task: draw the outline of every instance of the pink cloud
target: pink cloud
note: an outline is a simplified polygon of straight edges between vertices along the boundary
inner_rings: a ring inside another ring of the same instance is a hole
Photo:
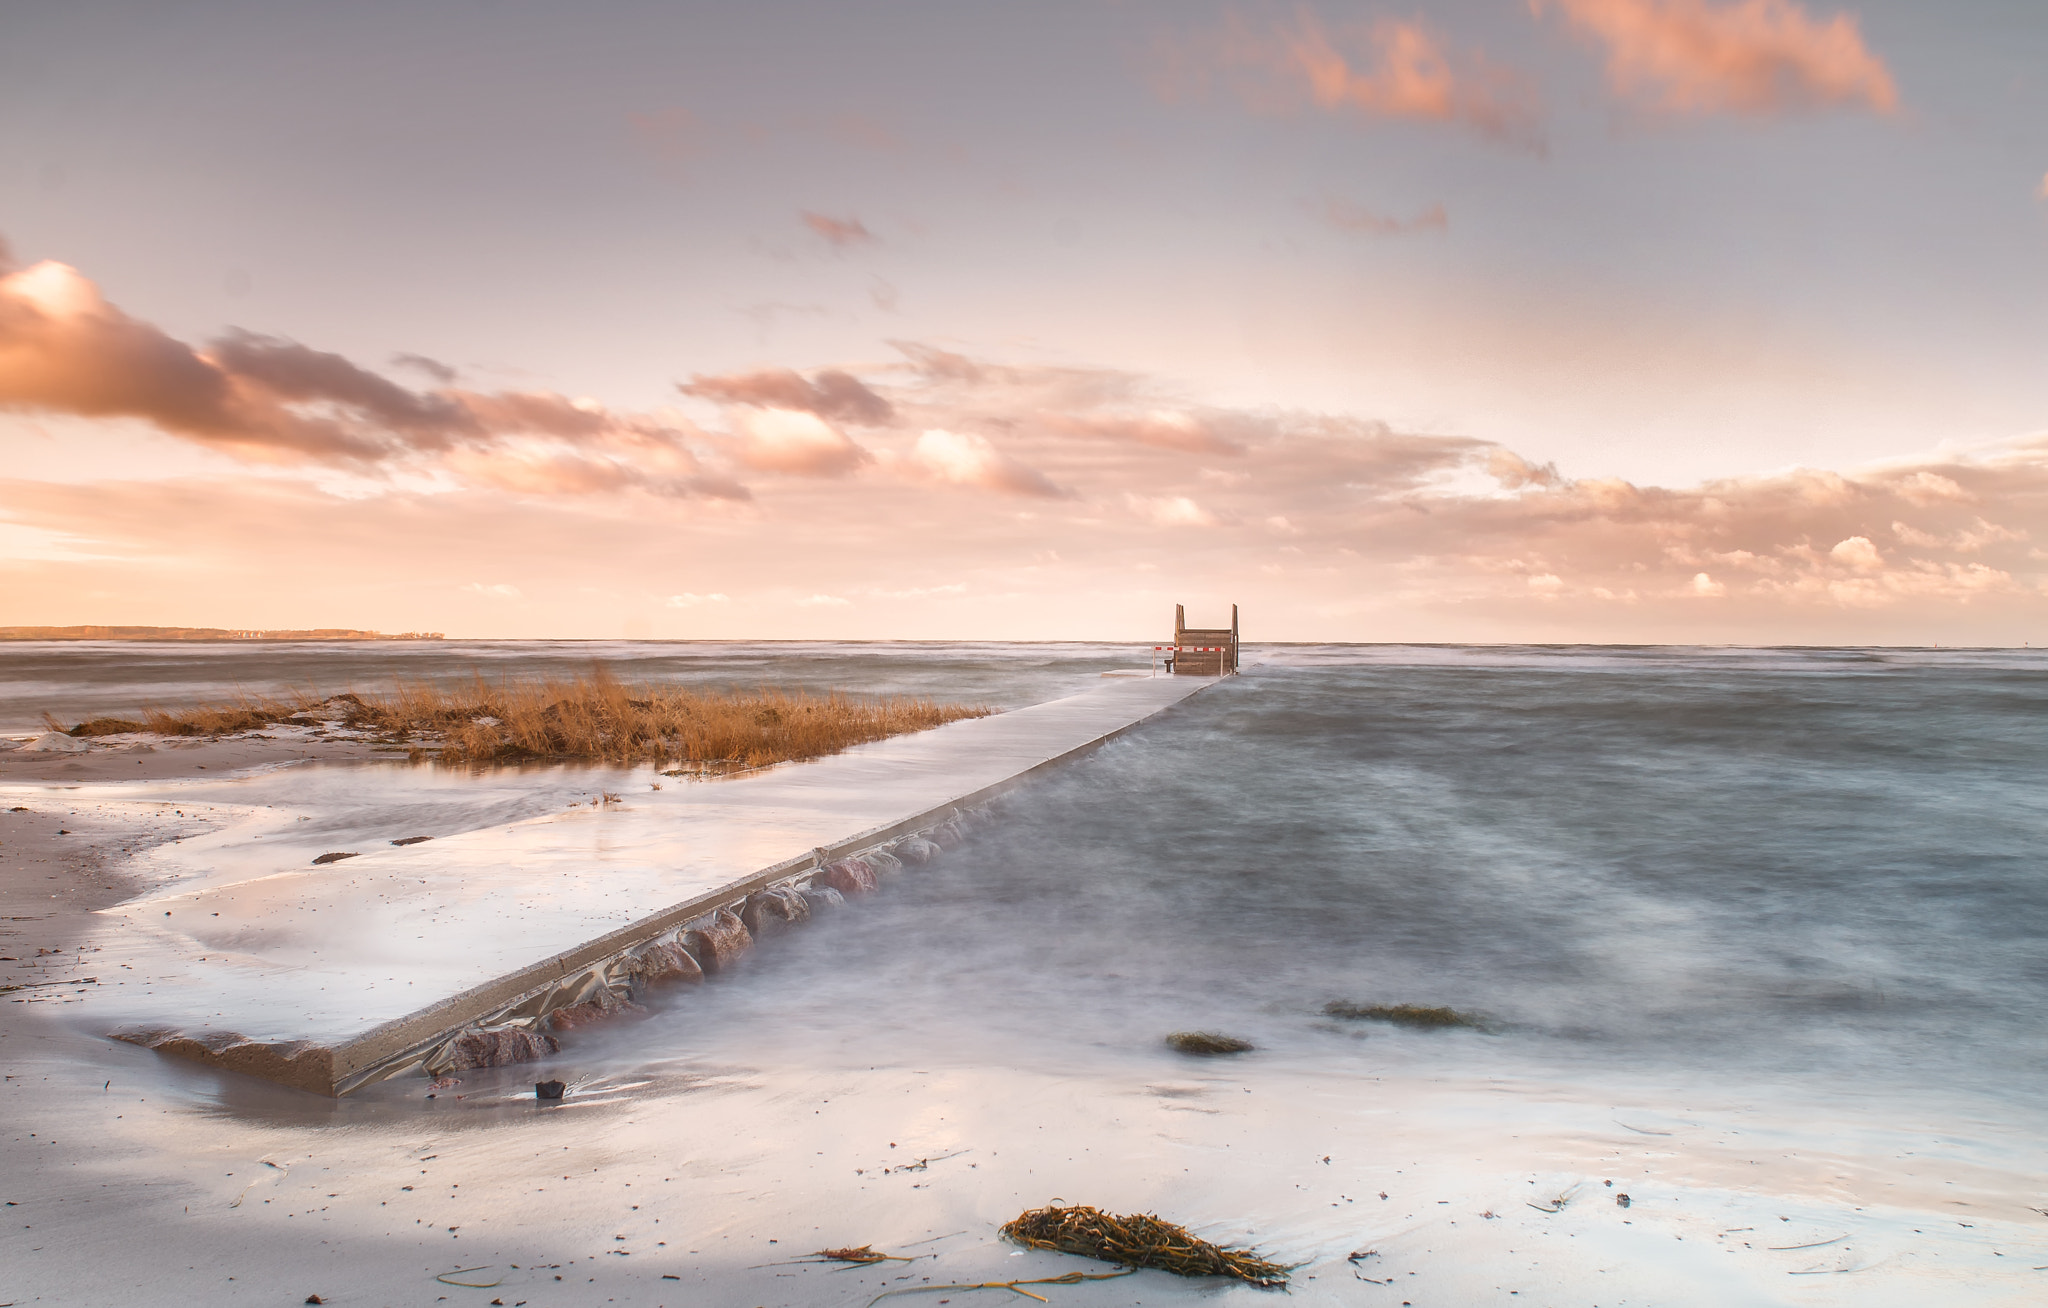
[[[894,415],[890,404],[849,372],[830,369],[820,370],[809,380],[793,370],[784,368],[715,376],[698,375],[678,388],[684,393],[721,403],[806,411],[824,418],[876,426],[890,421]]]
[[[701,465],[685,432],[667,423],[548,392],[479,393],[454,387],[415,391],[333,354],[282,339],[236,330],[198,350],[110,305],[92,282],[66,264],[47,260],[0,278],[0,408],[60,413],[89,418],[139,418],[170,434],[255,462],[314,463],[374,473],[413,468],[487,476],[488,484],[505,486],[507,476],[537,489],[550,468],[561,472],[560,494],[631,485],[669,495],[745,498],[745,487]],[[535,440],[555,443],[553,453],[536,453]]]
[[[835,478],[849,475],[873,459],[869,452],[816,414],[797,410],[762,408],[739,413],[736,424],[739,436],[735,455],[744,465],[758,470],[799,476]]]
[[[1456,123],[1500,142],[1541,150],[1540,110],[1530,81],[1477,55],[1453,56],[1421,20],[1384,19],[1332,33],[1313,10],[1304,4],[1291,25],[1257,29],[1235,14],[1220,32],[1162,46],[1158,89],[1170,100],[1203,93],[1218,80],[1256,112],[1286,112],[1306,103],[1324,111],[1353,113],[1365,118]]]
[[[934,428],[921,433],[907,461],[915,473],[940,481],[1001,493],[1033,497],[1058,498],[1065,492],[1038,471],[1002,453],[983,436]]]
[[[1606,45],[1608,80],[1618,94],[1663,110],[1681,113],[1731,112],[1769,114],[1831,106],[1860,106],[1886,114],[1898,108],[1898,93],[1888,66],[1864,44],[1856,18],[1842,11],[1819,21],[1793,0],[1743,0],[1717,4],[1709,0],[1530,0],[1532,11],[1542,14],[1553,4],[1573,26]]]
[[[1330,196],[1320,207],[1319,213],[1329,225],[1339,230],[1374,236],[1393,236],[1423,232],[1445,232],[1448,227],[1448,214],[1443,204],[1436,204],[1407,220],[1390,216]]]
[[[809,211],[802,211],[799,216],[804,225],[837,249],[877,243],[879,239],[857,218],[837,218]]]

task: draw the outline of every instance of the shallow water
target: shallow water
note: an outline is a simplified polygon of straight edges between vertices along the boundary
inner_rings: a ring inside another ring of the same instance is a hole
[[[1879,1102],[1983,1101],[2035,1116],[2048,1057],[2039,1019],[2048,998],[2048,664],[1954,656],[1627,654],[1402,663],[1323,650],[1272,657],[1145,728],[1015,795],[967,847],[827,929],[757,955],[752,980],[679,1002],[672,1021],[694,1046],[794,1041],[813,1054],[1028,1063],[1087,1069],[1154,1053],[1166,1031],[1199,1026],[1247,1036],[1273,1057],[1590,1080],[1617,1076]],[[1447,1005],[1485,1015],[1488,1032],[1413,1032],[1322,1017],[1329,1000]],[[853,1038],[821,994],[858,995],[863,1019]]]

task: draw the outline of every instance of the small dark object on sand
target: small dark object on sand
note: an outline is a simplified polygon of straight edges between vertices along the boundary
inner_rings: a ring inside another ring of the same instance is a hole
[[[1166,1036],[1166,1043],[1177,1052],[1196,1055],[1210,1056],[1240,1053],[1253,1050],[1255,1046],[1249,1042],[1238,1038],[1216,1033],[1215,1032],[1176,1032]]]
[[[1621,1193],[1616,1195],[1616,1202],[1619,1207],[1624,1208],[1629,1208],[1632,1203],[1631,1197],[1626,1193]]]
[[[869,1245],[820,1250],[811,1255],[813,1259],[861,1265],[868,1265],[889,1261],[912,1261],[908,1258],[884,1254],[876,1251]]]
[[[308,1305],[320,1305],[325,1303],[324,1299],[316,1293],[309,1295],[303,1302]]]
[[[1233,1278],[1264,1287],[1285,1287],[1290,1269],[1243,1250],[1226,1249],[1196,1237],[1182,1227],[1149,1214],[1116,1216],[1089,1206],[1067,1207],[1053,1206],[1025,1212],[1002,1228],[1002,1235],[1028,1247],[1080,1255],[1125,1266],[1158,1269],[1189,1277],[1216,1276]]]
[[[1325,1016],[1350,1020],[1373,1020],[1417,1028],[1442,1028],[1455,1027],[1484,1028],[1485,1022],[1477,1016],[1446,1007],[1428,1007],[1413,1005],[1364,1005],[1332,1000],[1323,1009]]]
[[[425,836],[412,836],[393,840],[389,844],[401,847],[413,845],[430,841],[433,837]]]
[[[551,1100],[558,1101],[563,1098],[566,1084],[558,1080],[541,1081],[535,1084],[535,1096],[537,1100],[547,1101]]]
[[[355,852],[329,852],[321,855],[312,860],[313,865],[326,865],[357,856]]]

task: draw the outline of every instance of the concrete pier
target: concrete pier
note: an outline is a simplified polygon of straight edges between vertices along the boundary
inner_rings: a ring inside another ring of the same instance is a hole
[[[1209,678],[1111,677],[1082,694],[859,747],[829,758],[728,780],[678,783],[591,806],[402,848],[378,847],[345,861],[211,883],[108,910],[100,950],[130,962],[131,983],[100,999],[123,1039],[329,1095],[342,1094],[419,1060],[466,1027],[553,1005],[553,994],[719,908],[736,909],[749,893],[802,878],[825,863],[925,830],[1024,781],[1033,773],[1097,746],[1214,683]]]

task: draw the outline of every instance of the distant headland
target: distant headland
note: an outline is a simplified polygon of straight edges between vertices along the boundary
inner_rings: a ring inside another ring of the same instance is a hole
[[[0,641],[106,640],[160,641],[295,640],[363,641],[414,640],[445,640],[443,633],[427,632],[386,633],[354,629],[253,630],[249,629],[81,625],[77,626],[28,626],[0,627]]]

